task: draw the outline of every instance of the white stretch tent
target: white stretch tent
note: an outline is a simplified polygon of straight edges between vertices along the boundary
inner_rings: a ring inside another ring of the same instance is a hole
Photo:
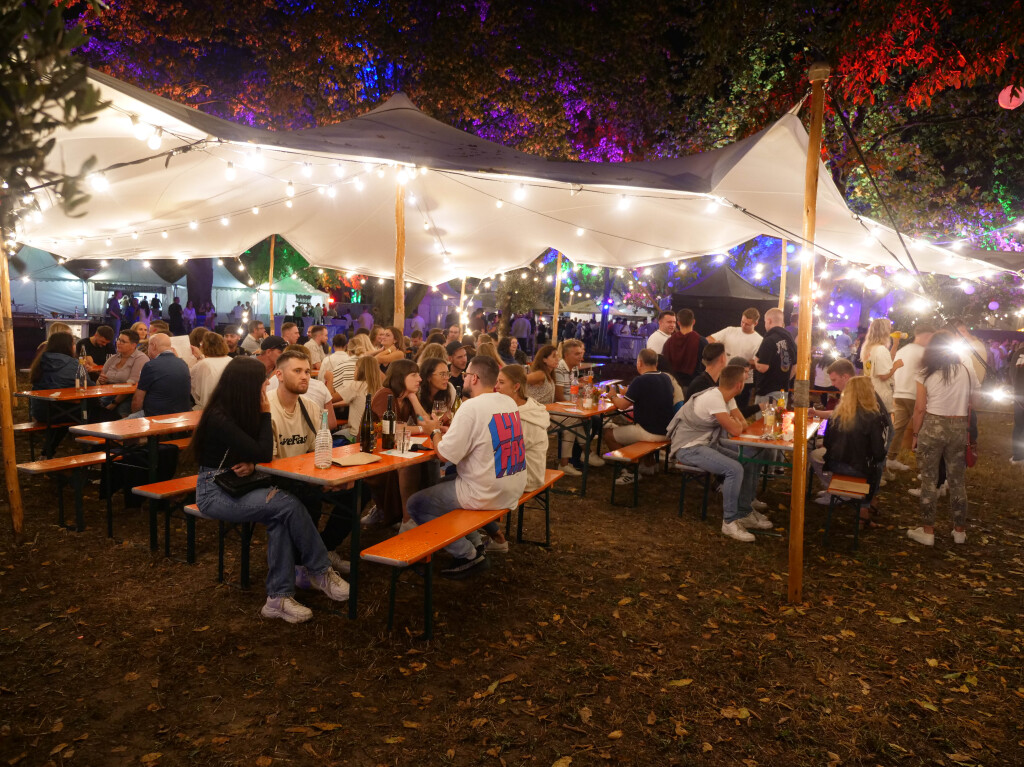
[[[273,289],[274,310],[276,315],[291,314],[295,306],[295,295],[310,296],[311,303],[315,305],[319,303],[326,307],[328,294],[311,286],[303,280],[295,276],[291,276],[280,279],[272,285]],[[259,303],[258,312],[262,313],[268,308],[269,300],[268,285],[265,283],[260,286],[258,295]]]
[[[183,289],[185,285],[185,277],[181,278],[177,283],[168,283],[151,269],[140,261],[128,259],[119,258],[109,262],[107,266],[91,276],[88,281],[89,308],[92,313],[101,314],[106,311],[107,302],[114,290],[134,293],[137,298],[149,297],[155,293],[159,295],[163,306],[169,305],[173,296],[174,284]],[[158,293],[161,288],[165,293]]]
[[[110,104],[94,122],[55,134],[56,148],[47,159],[51,170],[75,168],[94,154],[110,188],[96,193],[81,218],[69,218],[48,199],[40,199],[43,220],[23,222],[20,240],[70,258],[219,256],[232,257],[273,233],[283,234],[312,264],[387,277],[394,276],[396,186],[405,182],[406,279],[432,284],[460,276],[485,276],[527,265],[547,247],[558,249],[574,262],[606,266],[638,266],[725,251],[762,233],[801,241],[807,134],[793,112],[762,131],[724,148],[688,157],[640,163],[577,163],[548,161],[480,139],[427,117],[400,94],[366,115],[313,130],[272,132],[226,122],[93,71],[88,77]],[[893,231],[856,220],[823,164],[819,163],[816,246],[821,253],[869,265],[896,265],[886,248],[907,261]],[[913,257],[922,270],[976,277],[992,267],[931,245],[918,245]],[[155,150],[137,138],[160,130]]]
[[[225,264],[214,262],[212,268],[213,272],[211,293],[213,305],[221,311],[229,311],[239,300],[243,303],[253,301],[256,293],[255,287],[250,286],[239,280]]]
[[[12,311],[36,313],[48,316],[52,313],[69,314],[85,312],[85,282],[60,265],[53,255],[35,248],[25,247],[9,260],[10,270],[12,305]]]

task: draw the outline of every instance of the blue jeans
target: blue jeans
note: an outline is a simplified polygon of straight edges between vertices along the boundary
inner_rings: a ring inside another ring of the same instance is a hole
[[[313,575],[322,575],[329,567],[326,548],[303,503],[294,496],[276,488],[265,488],[254,490],[236,499],[216,485],[213,478],[219,473],[218,469],[201,466],[197,486],[197,505],[204,515],[231,523],[257,523],[266,525],[268,541],[267,546],[268,572],[266,580],[267,597],[293,596],[295,592],[295,571],[296,559]]]
[[[449,512],[460,507],[454,479],[441,482],[431,487],[418,491],[408,499],[406,507],[410,517],[419,525],[424,524]],[[475,545],[467,538],[461,538],[445,548],[447,552],[457,559],[469,559],[475,555]]]
[[[746,516],[752,512],[751,504],[754,499],[758,474],[758,464],[749,464],[745,467],[738,459],[739,451],[719,444],[694,446],[677,450],[676,459],[685,464],[701,468],[713,475],[723,475],[725,479],[723,485],[723,523],[729,523]],[[755,449],[744,457],[757,457],[764,451]]]

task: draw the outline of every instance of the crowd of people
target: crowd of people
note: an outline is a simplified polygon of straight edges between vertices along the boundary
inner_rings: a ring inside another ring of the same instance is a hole
[[[161,319],[120,330],[104,325],[76,345],[69,329],[57,324],[31,367],[33,388],[73,387],[80,360],[102,366],[98,383],[135,383],[135,393],[98,398],[89,415],[97,420],[203,411],[192,445],[200,467],[198,506],[211,518],[266,523],[269,537],[266,615],[298,623],[311,613],[295,600],[296,587],[317,588],[333,599],[346,599],[348,564],[337,551],[354,522],[404,531],[456,508],[512,508],[522,493],[543,484],[552,420],[561,428],[556,463],[569,476],[581,475],[584,459],[594,468],[605,462],[587,442],[582,416],[549,413],[546,405],[573,399],[587,348],[581,339],[539,345],[531,360],[524,355],[533,331],[522,324],[501,337],[478,329],[467,335],[456,322],[443,329],[414,326],[409,338],[398,328],[375,324],[370,316],[331,338],[323,325],[313,324],[306,333],[289,321],[273,336],[259,320],[250,322],[243,338],[233,324],[223,335],[201,326],[180,334]],[[971,404],[987,371],[984,351],[961,322],[940,331],[923,321],[903,346],[887,319],[874,319],[856,353],[863,364],[861,375],[844,355],[820,367],[824,380],[813,415],[827,419],[822,446],[811,453],[811,463],[827,488],[831,473],[865,478],[872,489],[862,505],[862,522],[870,526],[876,491],[895,472],[910,469],[902,460],[905,439],[913,443],[921,476],[921,524],[907,533],[916,542],[933,545],[937,497],[947,488],[953,515],[953,541],[966,541],[965,453],[978,432]],[[601,437],[611,450],[641,441],[669,440],[675,462],[715,475],[723,496],[722,534],[745,543],[773,525],[755,494],[760,464],[773,458],[770,450],[745,451],[743,461],[726,440],[741,433],[763,404],[787,398],[796,370],[797,345],[778,309],[761,314],[754,308],[743,311],[738,323],[702,338],[690,309],[657,315],[629,385],[609,386],[603,393],[621,414],[605,422]],[[216,479],[227,471],[242,479],[253,476],[257,462],[312,452],[323,413],[337,445],[357,441],[366,409],[375,425],[390,413],[413,434],[431,438],[441,464],[417,464],[367,479],[370,509],[356,509],[351,487],[324,492],[312,484],[275,482],[235,498]],[[440,574],[454,578],[468,577],[488,567],[487,555],[509,550],[497,524],[448,546],[452,559]],[[33,415],[40,420],[61,420],[51,403],[33,400]],[[1024,460],[1024,424],[1015,429],[1015,463]],[[52,429],[42,450],[51,457],[65,433]],[[645,459],[636,477],[649,478],[660,471],[653,459]],[[620,486],[638,481],[625,470],[613,479]],[[1018,347],[1009,357],[1014,370],[1024,358]],[[328,520],[317,532],[325,506]],[[816,500],[830,502],[824,489]]]

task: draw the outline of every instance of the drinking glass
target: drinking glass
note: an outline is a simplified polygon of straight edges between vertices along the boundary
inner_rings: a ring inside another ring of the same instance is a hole
[[[411,432],[407,424],[401,423],[403,424],[396,424],[396,451],[403,453],[408,452],[410,448],[410,436]]]
[[[440,422],[448,411],[448,403],[444,400],[435,400],[432,405],[432,414],[433,420]]]

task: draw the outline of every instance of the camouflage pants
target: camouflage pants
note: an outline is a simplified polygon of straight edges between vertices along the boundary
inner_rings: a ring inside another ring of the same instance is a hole
[[[955,526],[962,527],[967,523],[967,500],[965,482],[965,455],[968,436],[968,422],[966,418],[958,419],[926,414],[918,436],[917,459],[921,474],[921,502],[922,521],[925,526],[934,526],[936,513],[937,481],[940,459],[945,458],[949,491],[949,501]]]

